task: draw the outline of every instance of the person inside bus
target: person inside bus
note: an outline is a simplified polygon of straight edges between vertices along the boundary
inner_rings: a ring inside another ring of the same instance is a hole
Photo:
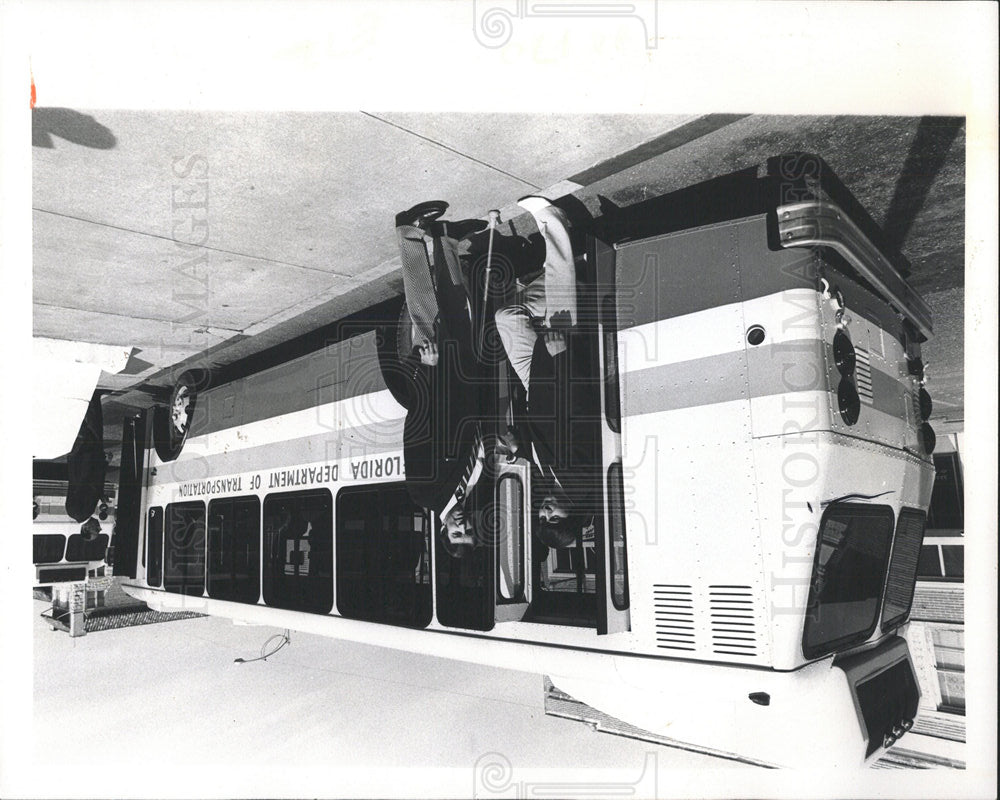
[[[488,441],[478,437],[474,457],[470,460],[467,473],[439,515],[441,522],[439,530],[439,539],[445,552],[454,559],[468,556],[475,547],[492,543],[490,532],[491,526],[487,519],[493,512],[493,490],[499,462],[513,454],[505,440],[490,436]]]
[[[514,301],[496,311],[496,327],[505,352],[527,395],[527,413],[525,421],[531,444],[531,455],[538,469],[535,494],[538,519],[534,533],[548,547],[562,548],[572,546],[594,513],[599,476],[595,473],[598,431],[593,423],[598,398],[586,378],[586,365],[572,345],[571,331],[577,320],[576,273],[566,214],[543,197],[527,196],[517,202],[533,216],[546,245],[543,274],[530,283]],[[519,433],[511,429],[503,440],[512,453],[523,450]]]

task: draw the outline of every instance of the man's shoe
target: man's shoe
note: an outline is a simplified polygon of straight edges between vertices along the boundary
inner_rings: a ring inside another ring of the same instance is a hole
[[[432,222],[442,216],[450,205],[446,201],[435,200],[419,203],[407,210],[397,214],[395,218],[396,227],[407,226],[412,226],[424,229],[428,228]]]

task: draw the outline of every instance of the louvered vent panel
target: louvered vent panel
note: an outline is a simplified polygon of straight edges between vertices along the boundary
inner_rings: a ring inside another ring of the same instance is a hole
[[[657,647],[675,651],[695,651],[694,607],[691,586],[671,585],[654,585],[654,612]]]
[[[922,421],[922,416],[920,406],[919,393],[912,393],[910,396],[912,407],[912,418],[914,427],[919,427]]]
[[[926,517],[924,512],[914,509],[902,509],[897,524],[888,574],[882,617],[882,626],[884,630],[893,626],[904,620],[911,608],[917,573],[919,555],[923,539]]]
[[[758,655],[758,646],[753,593],[750,586],[715,585],[709,587],[710,608],[712,635],[712,649],[714,653],[752,658]]]
[[[856,369],[855,378],[858,393],[863,402],[871,404],[873,399],[871,368],[870,363],[870,355],[864,348],[858,347],[856,350]]]

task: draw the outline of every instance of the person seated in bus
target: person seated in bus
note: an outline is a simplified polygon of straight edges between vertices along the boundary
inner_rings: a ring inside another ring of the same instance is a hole
[[[440,541],[446,553],[453,558],[467,557],[475,547],[493,544],[490,534],[491,526],[486,517],[494,511],[493,491],[499,462],[512,454],[505,441],[494,437],[478,437],[474,456],[469,463],[466,474],[460,482],[454,493],[440,513],[441,524],[438,532]]]
[[[550,548],[561,549],[574,546],[584,530],[590,525],[593,519],[593,510],[586,498],[577,498],[575,503],[554,479],[542,483],[538,492],[541,496],[537,514],[538,519],[534,529],[535,536],[544,544]]]

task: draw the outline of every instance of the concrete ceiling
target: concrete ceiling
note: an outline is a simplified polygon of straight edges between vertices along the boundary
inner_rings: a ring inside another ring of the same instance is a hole
[[[33,117],[34,335],[135,347],[132,359],[122,374],[102,376],[102,387],[117,391],[121,403],[148,405],[150,388],[170,385],[170,367],[190,363],[228,364],[402,292],[392,225],[394,213],[422,200],[439,198],[451,202],[450,218],[484,217],[490,208],[501,208],[505,221],[516,216],[515,198],[535,191],[557,197],[571,192],[595,218],[609,205],[623,207],[758,165],[782,152],[805,151],[820,155],[913,268],[910,279],[935,311],[935,337],[925,349],[937,417],[959,425],[963,415],[964,194],[965,122],[951,118],[477,114],[124,112],[41,108]]]

